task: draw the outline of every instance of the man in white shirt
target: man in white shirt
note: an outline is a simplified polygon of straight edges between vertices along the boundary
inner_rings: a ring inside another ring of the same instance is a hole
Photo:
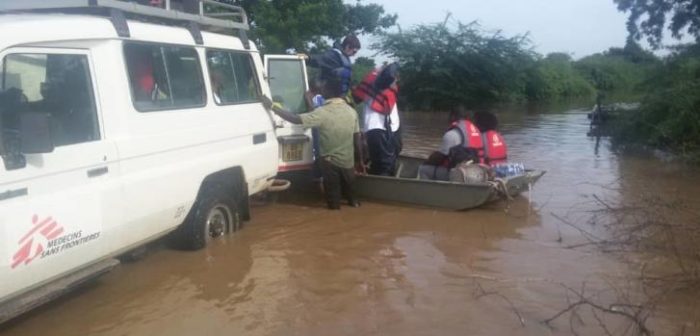
[[[370,165],[368,173],[375,175],[391,176],[395,169],[396,160],[401,150],[399,129],[400,127],[400,120],[397,106],[395,103],[390,114],[386,115],[378,112],[372,109],[372,101],[370,98],[365,105],[363,116],[363,131],[366,137],[369,155]]]
[[[454,157],[452,151],[458,147],[462,147],[469,152],[464,154],[473,154],[473,162],[479,163],[479,153],[483,151],[483,144],[480,131],[468,119],[470,112],[461,105],[451,111],[449,115],[450,128],[443,136],[439,149],[431,154],[424,164],[419,167],[419,179],[439,180],[446,181],[450,180],[450,169],[461,162],[450,162],[453,160],[461,158]]]
[[[362,128],[365,134],[370,163],[368,173],[375,175],[390,176],[394,174],[396,161],[401,150],[400,127],[400,120],[396,102],[398,94],[398,64],[394,63],[374,72],[370,73],[356,89],[353,93],[355,99],[359,98],[365,101]]]

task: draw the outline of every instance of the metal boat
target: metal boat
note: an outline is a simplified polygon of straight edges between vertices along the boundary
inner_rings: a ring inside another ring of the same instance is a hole
[[[522,192],[527,190],[546,172],[537,170],[526,170],[524,174],[480,183],[463,183],[418,179],[418,166],[424,162],[423,158],[400,156],[396,176],[357,175],[355,183],[356,193],[359,197],[375,200],[403,203],[456,210],[464,210],[478,207],[488,202],[500,199],[516,197]]]

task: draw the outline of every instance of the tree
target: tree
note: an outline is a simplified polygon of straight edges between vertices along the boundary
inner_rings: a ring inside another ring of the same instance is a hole
[[[531,101],[542,101],[555,99],[565,97],[590,97],[593,93],[593,87],[574,67],[574,62],[570,54],[561,52],[555,52],[547,55],[543,58],[537,61],[534,67],[528,69],[526,90],[527,98]]]
[[[527,74],[526,69],[534,65],[536,58],[527,36],[522,35],[506,37],[499,33],[484,31],[477,23],[463,24],[459,22],[450,25],[449,18],[442,23],[416,26],[406,31],[382,35],[381,41],[378,45],[386,55],[398,60],[401,66],[401,93],[413,108],[446,110],[460,103],[473,107],[490,103],[516,100],[524,98]]]
[[[651,63],[657,63],[661,60],[658,58],[651,52],[642,48],[634,39],[628,37],[626,44],[623,48],[616,47],[612,47],[603,53],[605,56],[618,57],[622,58],[632,63],[638,64]]]
[[[343,4],[343,0],[224,0],[230,3],[242,6],[248,14],[251,27],[251,37],[265,53],[283,53],[290,49],[299,52],[314,52],[328,47],[327,41],[339,39],[348,33],[365,34],[375,34],[395,24],[397,16],[386,14],[382,6],[374,4],[364,4],[358,1],[354,4]]]
[[[353,65],[352,80],[353,83],[358,83],[371,71],[377,66],[374,59],[366,57],[358,57],[355,61]]]
[[[674,38],[679,39],[683,36],[685,30],[700,42],[700,0],[614,0],[619,10],[630,13],[627,23],[627,28],[632,38],[637,41],[645,36],[654,49],[659,48],[664,34],[664,31],[668,26]],[[667,17],[670,17],[670,24],[667,24]]]

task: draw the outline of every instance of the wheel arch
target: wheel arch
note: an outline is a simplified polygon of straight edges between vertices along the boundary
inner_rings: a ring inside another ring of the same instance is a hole
[[[205,177],[201,183],[197,195],[198,200],[210,185],[223,185],[232,192],[232,194],[235,198],[236,202],[239,207],[240,215],[242,220],[250,220],[250,213],[248,191],[248,186],[245,177],[245,173],[242,167],[236,166],[212,173]]]

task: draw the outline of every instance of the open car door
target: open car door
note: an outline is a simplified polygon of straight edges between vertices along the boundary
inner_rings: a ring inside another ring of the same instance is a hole
[[[272,101],[281,104],[285,110],[298,114],[308,112],[303,95],[308,89],[308,77],[305,62],[306,55],[265,55],[264,60],[268,83],[270,88]],[[279,144],[279,171],[284,172],[311,169],[313,162],[313,153],[311,137],[311,129],[307,129],[299,125],[292,124],[274,115],[274,121],[277,128],[277,133]]]

